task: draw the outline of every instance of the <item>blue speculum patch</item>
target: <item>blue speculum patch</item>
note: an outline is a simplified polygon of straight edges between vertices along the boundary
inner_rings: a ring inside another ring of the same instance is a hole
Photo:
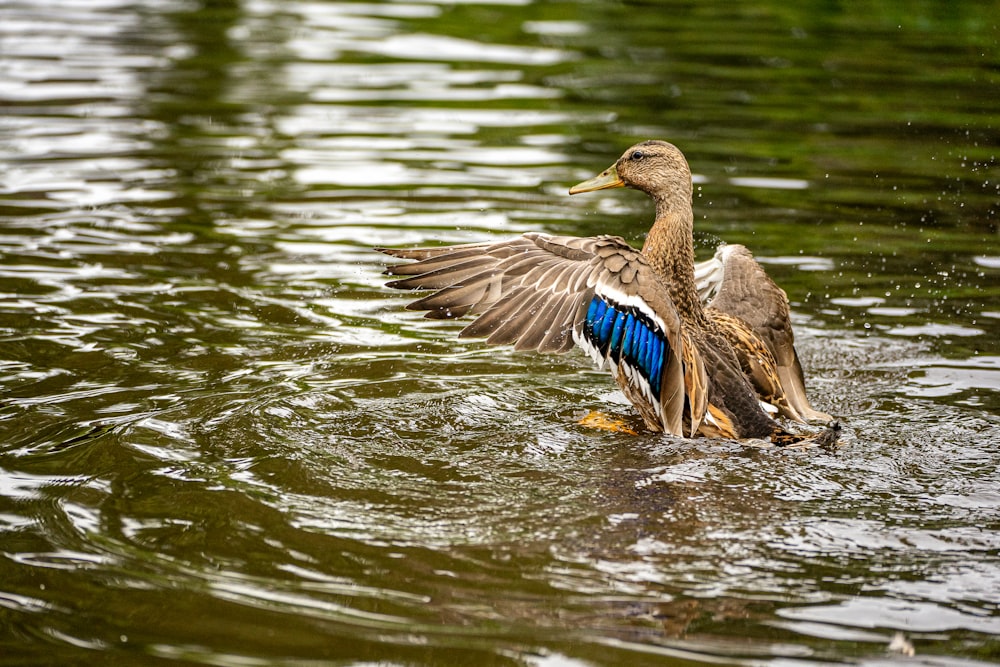
[[[662,332],[645,316],[634,309],[621,306],[595,294],[588,308],[584,328],[584,337],[599,350],[603,357],[610,356],[616,363],[629,365],[647,380],[654,397],[659,398],[664,358],[669,349]]]

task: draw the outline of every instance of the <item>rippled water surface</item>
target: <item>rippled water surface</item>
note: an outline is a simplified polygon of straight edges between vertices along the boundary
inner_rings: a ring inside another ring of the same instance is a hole
[[[524,0],[394,3],[230,1],[12,0],[0,14],[0,664],[429,664],[560,665],[884,663],[965,666],[1000,662],[1000,28],[998,3],[630,3]],[[430,322],[402,309],[406,297],[384,288],[377,246],[484,240],[536,230],[572,234],[618,233],[639,244],[653,212],[641,194],[619,191],[567,198],[566,187],[603,169],[630,143],[650,136],[672,140],[686,152],[696,176],[696,242],[704,256],[721,240],[746,243],[789,294],[814,405],[840,418],[846,434],[838,451],[777,451],[732,443],[604,433],[576,424],[587,409],[636,420],[627,403],[581,353],[544,359],[454,338],[462,324]]]

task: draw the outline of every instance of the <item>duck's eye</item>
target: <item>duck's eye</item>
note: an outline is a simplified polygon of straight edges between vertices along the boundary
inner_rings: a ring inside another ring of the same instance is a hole
[[[640,150],[637,150],[630,154],[630,160],[638,161],[644,158],[645,154]]]

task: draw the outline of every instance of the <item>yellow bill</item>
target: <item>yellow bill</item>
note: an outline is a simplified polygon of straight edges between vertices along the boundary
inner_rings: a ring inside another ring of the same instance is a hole
[[[624,187],[624,183],[619,176],[615,165],[613,165],[597,176],[573,186],[569,191],[570,195],[605,189],[620,187]]]

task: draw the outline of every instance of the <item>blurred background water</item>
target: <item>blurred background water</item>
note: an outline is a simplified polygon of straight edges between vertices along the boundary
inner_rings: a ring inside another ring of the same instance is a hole
[[[622,664],[988,664],[1000,661],[1000,30],[998,2],[609,2],[602,0],[495,0],[371,2],[9,0],[0,14],[0,664],[445,664],[579,666]],[[612,383],[579,353],[547,359],[454,339],[461,323],[426,322],[383,286],[381,245],[474,241],[538,230],[567,234],[617,233],[639,244],[653,214],[643,195],[625,191],[567,198],[566,187],[603,169],[633,141],[656,137],[679,144],[696,174],[696,242],[704,256],[721,240],[747,244],[789,294],[814,405],[842,419],[845,445],[837,452],[756,450],[739,444],[593,432],[575,423],[588,408],[635,419]],[[896,632],[904,632],[916,655],[888,651]]]

